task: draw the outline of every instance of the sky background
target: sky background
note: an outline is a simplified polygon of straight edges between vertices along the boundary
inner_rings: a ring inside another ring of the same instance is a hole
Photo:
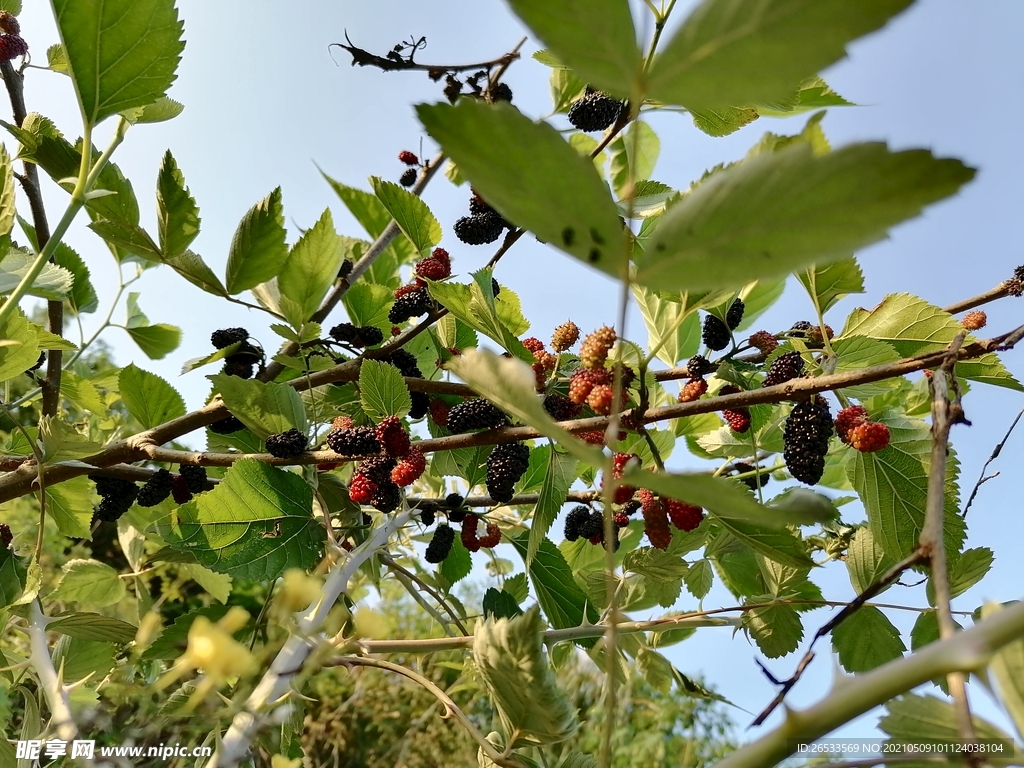
[[[437,150],[414,118],[413,104],[441,100],[440,87],[421,73],[389,73],[349,66],[343,51],[327,49],[348,34],[356,45],[382,54],[411,35],[428,37],[417,61],[450,64],[491,59],[514,47],[527,32],[499,0],[380,0],[373,2],[310,0],[288,6],[248,0],[180,0],[187,46],[170,96],[185,104],[185,113],[169,123],[133,127],[114,159],[133,183],[146,227],[155,232],[155,179],[164,151],[170,148],[201,211],[203,229],[192,247],[221,275],[231,237],[243,213],[277,186],[282,187],[290,243],[329,206],[340,234],[364,235],[321,177],[316,165],[341,182],[365,188],[371,175],[396,180],[403,169],[395,155],[406,148],[428,158]],[[823,126],[833,145],[882,139],[895,149],[923,147],[979,168],[977,178],[958,195],[895,230],[889,240],[859,253],[868,293],[841,301],[826,317],[837,330],[854,306],[874,307],[887,293],[909,291],[940,307],[994,287],[1024,261],[1020,248],[1024,180],[1024,146],[1019,139],[1024,117],[1024,48],[1020,44],[1024,6],[1014,0],[934,0],[916,4],[878,33],[851,44],[848,58],[822,73],[836,91],[860,107],[829,110]],[[118,328],[106,334],[119,365],[133,362],[172,381],[192,408],[202,405],[209,389],[202,370],[180,376],[182,362],[209,352],[209,333],[216,328],[243,325],[271,351],[279,344],[261,314],[215,300],[163,267],[149,271],[134,286],[151,321],[175,324],[183,329],[182,347],[161,361],[149,361]],[[614,321],[618,289],[613,281],[526,237],[499,263],[497,278],[519,294],[533,334],[545,340],[555,326],[571,317],[585,332]],[[1024,567],[1013,543],[1024,540],[1019,467],[1023,436],[1017,434],[994,466],[1004,475],[984,486],[969,516],[969,546],[994,546],[996,565],[982,584],[956,599],[954,608],[971,611],[983,601],[1020,598]],[[716,163],[740,158],[765,131],[796,133],[807,117],[759,120],[727,138],[710,138],[696,130],[685,115],[665,114],[648,119],[662,139],[662,152],[652,178],[682,189]],[[754,665],[756,650],[743,636],[713,629],[702,631],[669,654],[684,673],[702,676],[738,706],[757,713],[776,692]],[[964,403],[973,428],[957,427],[952,437],[963,467],[964,496],[1024,400],[1019,393],[976,384]],[[438,176],[423,196],[442,224],[457,274],[465,275],[485,264],[493,249],[459,244],[450,229],[466,211],[468,192]],[[32,68],[25,79],[27,108],[52,118],[71,140],[82,130],[69,79]],[[66,239],[89,263],[102,310],[83,319],[87,336],[105,314],[116,287],[116,266],[102,242],[81,224],[82,216]],[[549,114],[548,70],[528,56],[539,46],[531,39],[505,77],[515,93],[514,104],[533,118]],[[28,2],[20,18],[33,54],[41,65],[57,37],[46,2]],[[788,700],[795,706],[807,706],[826,692],[834,667],[824,642],[813,665]],[[791,281],[785,296],[758,325],[777,331],[814,314],[805,292]],[[1009,298],[986,308],[992,335],[1019,326],[1024,304]],[[830,600],[854,596],[842,564],[811,574]],[[58,220],[68,197],[47,180],[45,186],[51,225]],[[924,606],[923,588],[888,590],[885,601]],[[1010,728],[975,683],[970,690],[978,712]],[[844,728],[846,736],[872,736],[876,712]],[[635,310],[628,319],[627,335],[646,345],[646,332]],[[703,606],[732,605],[735,600],[717,583]],[[800,653],[767,664],[778,677],[789,676]],[[1003,359],[1014,376],[1024,378],[1021,353],[1007,353]],[[821,609],[806,615],[807,635],[830,617]],[[916,613],[891,612],[897,625],[908,632]],[[761,730],[741,731],[751,717],[732,709],[744,739]],[[104,147],[114,121],[100,127],[95,143]],[[679,0],[674,17],[679,22],[695,3]],[[677,452],[672,466],[698,468]],[[843,517],[855,523],[861,515],[846,506]],[[696,607],[684,592],[678,610]],[[123,303],[114,313],[115,322],[125,319]]]

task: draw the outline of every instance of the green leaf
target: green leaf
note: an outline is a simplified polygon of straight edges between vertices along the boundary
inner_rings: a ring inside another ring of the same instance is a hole
[[[696,354],[700,341],[700,321],[696,311],[688,311],[681,303],[661,298],[657,292],[648,289],[641,285],[633,284],[631,288],[644,319],[648,332],[650,349],[657,349],[656,357],[670,366],[674,366],[680,361]],[[679,316],[685,313],[689,316],[680,321]]]
[[[873,606],[862,606],[837,626],[831,633],[833,647],[838,655],[841,665],[850,673],[866,672],[892,660],[901,657],[906,648],[900,637],[900,632],[879,609]]]
[[[835,372],[839,373],[855,371],[874,366],[897,361],[900,356],[892,346],[886,342],[860,335],[856,335],[833,339],[832,347],[837,356]],[[863,399],[887,393],[899,385],[899,379],[890,379],[843,388],[845,395]]]
[[[118,649],[114,644],[108,642],[84,640],[64,636],[57,643],[53,653],[54,666],[61,671],[63,681],[74,682],[90,677],[94,683],[106,677],[115,665],[115,656]]]
[[[63,300],[72,288],[74,277],[68,270],[54,264],[47,263],[33,282],[28,292],[33,295],[52,300]],[[30,269],[35,259],[35,255],[21,248],[12,247],[7,252],[0,267],[0,294],[11,292],[21,281]]]
[[[758,119],[759,114],[757,109],[750,107],[739,108],[731,107],[719,107],[717,108],[690,108],[689,110],[695,127],[704,133],[714,137],[723,137],[731,134],[743,127]]]
[[[161,253],[166,260],[184,253],[199,233],[200,223],[198,208],[194,199],[185,185],[184,179],[170,151],[166,151],[159,172],[157,182],[158,230]]]
[[[889,228],[920,213],[924,206],[954,194],[975,172],[957,160],[937,159],[925,150],[892,152],[882,143],[857,144],[820,156],[803,140],[778,151],[754,155],[708,177],[665,213],[637,260],[637,281],[660,290],[685,289],[716,289],[738,287],[757,279],[778,277],[809,266],[848,257],[852,251],[883,239]]]
[[[690,593],[699,600],[703,599],[708,593],[713,583],[713,572],[710,561],[706,559],[702,559],[690,565],[691,566],[683,577],[683,581]]]
[[[324,527],[312,516],[312,491],[300,476],[250,459],[240,459],[234,463],[217,486],[155,522],[156,531],[170,547],[179,551],[191,553],[200,564],[216,572],[251,580],[275,579],[288,568],[311,569],[323,555]]]
[[[414,247],[421,254],[425,254],[440,241],[443,235],[440,224],[422,199],[395,183],[372,177],[370,183],[379,200]]]
[[[482,601],[482,607],[484,618],[512,618],[523,613],[514,596],[505,590],[498,590],[492,587],[487,589]]]
[[[185,251],[164,261],[186,280],[206,292],[218,296],[228,296],[227,291],[217,276],[201,257],[190,250]]]
[[[335,230],[330,210],[326,209],[314,226],[306,231],[292,248],[287,260],[278,277],[278,285],[282,300],[281,304],[287,318],[297,328],[315,313],[327,292],[336,279],[344,255],[342,242]]]
[[[0,237],[8,235],[12,232],[16,214],[15,203],[15,192],[12,162],[5,147],[0,146]]]
[[[528,568],[539,549],[565,501],[569,488],[577,476],[577,459],[549,448],[547,455],[547,463],[543,481],[532,519],[526,563]]]
[[[556,629],[580,626],[584,620],[596,624],[598,617],[593,605],[588,603],[586,595],[576,582],[562,553],[549,539],[545,539],[530,562],[528,572],[537,600],[547,619]],[[529,547],[529,533],[525,532],[516,536],[510,536],[509,540],[525,563]]]
[[[472,570],[472,562],[470,554],[461,541],[460,537],[456,534],[449,554],[438,567],[438,574],[448,588],[465,578]]]
[[[375,423],[387,416],[393,415],[401,417],[408,413],[411,407],[411,399],[408,387],[398,369],[388,363],[372,360],[364,360],[360,368],[359,379],[360,401],[364,411]]]
[[[610,177],[613,188],[618,196],[623,197],[630,191],[630,183],[635,184],[649,179],[655,167],[660,150],[660,141],[657,135],[647,123],[638,120],[630,124],[629,129],[614,140],[609,147],[610,157]]]
[[[137,107],[122,111],[122,115],[130,122],[134,124],[158,123],[167,121],[179,115],[184,109],[184,105],[168,97],[162,97],[144,107]]]
[[[40,419],[39,426],[39,439],[42,445],[42,455],[45,462],[82,458],[97,452],[101,448],[100,444],[92,440],[86,435],[79,432],[76,428],[56,417],[45,416]],[[65,486],[69,483],[63,483],[61,487]]]
[[[911,631],[911,650],[915,651],[927,645],[940,639],[940,633],[936,611],[924,611],[919,614]]]
[[[543,637],[543,623],[538,609],[533,607],[521,616],[512,618],[490,619],[477,623],[474,634],[473,655],[476,668],[493,701],[506,733],[515,739],[511,746],[526,744],[539,745],[561,742],[573,734],[578,726],[575,708],[559,688],[544,652]]]
[[[151,359],[161,359],[179,347],[181,339],[181,328],[167,324],[159,324],[131,327],[125,329],[142,351]]]
[[[864,526],[858,528],[851,541],[847,551],[846,564],[851,583],[856,593],[860,594],[877,581],[897,563],[894,559],[886,555],[883,549],[874,538],[871,528]]]
[[[458,164],[463,173],[484,198],[507,219],[588,264],[616,278],[621,278],[627,261],[626,242],[620,219],[606,186],[591,161],[574,150],[553,127],[545,123],[535,123],[507,104],[492,106],[475,100],[463,99],[456,105],[419,105],[417,112],[428,132]]]
[[[70,538],[91,538],[91,524],[93,515],[92,492],[92,483],[83,475],[55,485],[46,487],[47,513],[55,522],[58,532]]]
[[[173,81],[183,48],[182,29],[173,0],[106,0],[100,3],[83,3],[72,0],[51,0],[66,55],[69,72],[74,82],[85,123],[95,125],[108,116],[129,108],[146,106],[164,95]]]
[[[47,630],[57,632],[78,639],[102,642],[128,643],[135,639],[137,632],[137,627],[125,621],[95,613],[87,612],[76,612],[55,617],[47,626]]]
[[[751,609],[743,614],[742,622],[761,651],[768,658],[778,658],[793,652],[798,647],[803,635],[803,629],[799,615],[791,605],[779,603]]]
[[[96,414],[106,412],[106,405],[94,384],[90,380],[85,379],[70,371],[64,371],[61,377],[60,388],[61,395],[78,408],[84,411]]]
[[[549,83],[553,106],[553,112],[558,113],[567,111],[571,104],[583,95],[586,85],[582,79],[570,70],[556,67],[550,72]]]
[[[913,295],[903,293],[889,295],[873,310],[857,309],[849,317],[841,336],[861,335],[884,341],[894,347],[900,356],[907,357],[944,349],[963,328],[951,315]],[[960,362],[955,367],[958,376],[1024,392],[1024,387],[1011,376],[994,353],[988,353],[975,360]],[[968,335],[966,345],[974,340]]]
[[[26,573],[24,558],[18,558],[11,549],[5,547],[0,550],[0,609],[15,604],[21,596],[24,588]]]
[[[623,562],[623,569],[628,572],[636,573],[656,582],[672,581],[684,577],[690,568],[684,559],[661,550],[650,547],[643,547],[634,550],[625,555]]]
[[[844,57],[846,44],[883,26],[890,18],[907,7],[913,0],[871,0],[854,4],[844,0],[740,0],[704,0],[691,14],[655,60],[649,72],[647,95],[659,101],[691,107],[723,107],[791,102],[802,81]]]
[[[798,275],[799,279],[813,299],[815,298],[823,314],[838,301],[848,295],[865,292],[862,272],[855,258],[850,257],[822,266],[813,266]]]
[[[161,377],[130,364],[119,371],[119,389],[126,408],[142,425],[145,429],[150,429],[171,419],[183,416],[187,410],[180,394]]]
[[[892,741],[914,744],[943,743],[961,743],[961,739],[956,712],[952,703],[934,697],[906,694],[888,701],[885,706],[888,714],[880,719],[878,726],[882,731],[892,737]],[[1000,740],[1012,744],[1012,737],[1001,729],[976,716],[973,720],[976,735],[980,741]]]
[[[293,387],[282,383],[245,380],[235,376],[217,374],[209,377],[231,413],[259,438],[263,439],[272,434],[279,434],[293,428],[305,433],[308,427],[305,409],[301,396]]]
[[[994,557],[992,550],[986,547],[980,547],[965,550],[955,562],[950,570],[949,579],[950,598],[954,598],[962,594],[979,582],[992,568]]]
[[[440,303],[458,319],[494,340],[520,359],[530,363],[536,361],[533,353],[526,349],[509,324],[520,326],[524,320],[517,306],[499,311],[499,307],[508,303],[507,291],[502,291],[499,300],[494,295],[491,281],[492,269],[483,269],[473,274],[474,281],[469,285],[447,282],[428,282],[428,289],[432,297]]]
[[[216,573],[196,563],[187,563],[182,565],[181,569],[215,599],[222,603],[226,603],[231,593],[232,578],[225,574]]]
[[[993,657],[988,665],[998,687],[1000,700],[1015,724],[1018,734],[1024,736],[1024,639],[1019,639],[1002,647]],[[989,602],[981,607],[981,618],[985,619],[1004,609],[1003,605]]]
[[[365,326],[369,325],[390,328],[388,317],[389,308],[394,300],[393,291],[386,286],[363,281],[358,281],[341,297],[351,322],[358,326]]]
[[[97,560],[81,559],[71,559],[63,567],[63,576],[55,589],[49,595],[49,599],[70,602],[83,603],[99,607],[103,607],[119,603],[126,594],[125,582],[118,577],[118,572],[110,566]]]
[[[54,263],[72,273],[74,282],[66,297],[73,314],[85,314],[95,312],[99,304],[97,295],[91,283],[89,270],[81,256],[62,242],[57,245],[54,257]]]
[[[830,88],[826,82],[819,77],[810,77],[802,83],[796,97],[795,101],[788,101],[772,106],[762,105],[758,107],[758,111],[762,116],[786,117],[812,110],[816,110],[839,106],[856,106],[853,102],[847,100]]]
[[[0,381],[6,381],[22,373],[35,364],[39,354],[37,336],[32,325],[27,319],[20,309],[15,309],[0,328],[0,339],[11,343],[0,346]]]
[[[280,186],[249,210],[242,219],[234,235],[229,252],[226,275],[226,289],[233,295],[254,287],[277,276],[288,256],[281,191]]]
[[[922,422],[895,416],[884,415],[875,419],[887,425],[890,431],[890,445],[881,451],[873,453],[856,453],[847,467],[848,476],[865,507],[869,523],[878,543],[889,557],[898,561],[910,554],[916,546],[924,521],[927,496],[927,463],[930,459],[931,441],[928,427]],[[945,498],[944,536],[947,552],[959,553],[966,535],[966,525],[959,513],[955,481],[956,461],[951,457],[947,467],[947,490]]]
[[[642,66],[642,58],[636,42],[636,33],[628,2],[624,0],[566,0],[554,4],[538,0],[509,0],[512,9],[551,51],[557,59],[595,87],[611,92],[623,98],[633,96],[637,88]]]

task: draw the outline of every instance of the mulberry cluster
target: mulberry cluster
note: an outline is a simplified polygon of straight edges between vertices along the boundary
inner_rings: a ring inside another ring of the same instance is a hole
[[[391,513],[401,505],[401,492],[398,486],[390,482],[379,485],[376,492],[370,500],[369,504],[382,513]]]
[[[269,435],[265,441],[267,451],[276,458],[287,459],[298,455],[304,452],[307,446],[307,436],[297,429],[293,428],[282,433]]]
[[[434,303],[425,287],[420,287],[403,293],[401,288],[395,294],[396,298],[394,303],[389,311],[388,318],[391,323],[402,323],[413,317],[417,317],[429,313],[434,307]]]
[[[725,322],[713,315],[706,315],[703,323],[702,334],[703,343],[711,350],[718,351],[725,349],[729,344],[731,340],[731,332]]]
[[[493,500],[500,502],[507,502],[511,500],[514,494],[514,486],[526,471],[529,464],[529,448],[522,443],[512,442],[496,446],[489,455],[486,462],[486,487]]]
[[[764,355],[768,355],[778,347],[778,340],[774,335],[767,331],[762,330],[756,332],[749,337],[748,342],[751,346],[757,349]]]
[[[207,471],[205,467],[200,465],[186,465],[184,464],[179,466],[179,476],[183,478],[185,485],[192,494],[197,494],[202,492],[206,489],[207,475]]]
[[[10,61],[18,57],[27,54],[29,49],[27,43],[20,35],[20,25],[16,17],[7,11],[1,11],[0,16],[0,29],[4,34],[0,35],[0,61]]]
[[[745,310],[745,303],[739,298],[735,298],[726,313],[726,324],[730,330],[734,330],[741,324]]]
[[[878,422],[867,422],[851,429],[849,433],[849,443],[856,450],[863,453],[877,452],[888,446],[890,441],[890,431],[886,425]]]
[[[225,357],[225,362],[221,372],[227,375],[248,379],[253,376],[253,366],[262,362],[263,356],[260,349],[247,341],[249,334],[247,330],[239,327],[216,330],[211,336],[211,343],[218,349],[223,349],[237,343],[239,344],[238,348],[231,354]]]
[[[619,117],[626,104],[588,86],[583,97],[573,102],[568,112],[568,120],[577,129],[586,132],[602,131],[610,127]]]
[[[411,485],[423,474],[426,464],[425,456],[419,448],[412,447],[406,456],[402,458],[390,472],[390,479],[396,486],[405,487]]]
[[[152,507],[158,505],[170,496],[172,490],[173,478],[172,473],[166,469],[158,469],[139,490],[136,500],[140,507]]]
[[[691,378],[699,378],[705,376],[715,370],[715,366],[705,357],[701,355],[695,355],[688,360],[687,365],[687,372]]]
[[[643,505],[642,510],[644,525],[644,531],[653,547],[664,551],[671,545],[672,535],[667,510],[660,500],[654,499],[653,503]]]
[[[440,563],[446,559],[451,550],[452,545],[454,541],[454,530],[448,524],[442,523],[437,526],[433,536],[425,552],[425,560],[430,563],[435,564]]]
[[[751,414],[749,409],[745,407],[733,409],[723,409],[722,415],[732,431],[740,433],[744,433],[750,428],[751,422]],[[735,394],[741,391],[738,387],[731,385],[725,385],[719,391],[719,395]]]
[[[833,422],[828,404],[822,399],[815,398],[797,404],[786,420],[784,427],[784,460],[792,476],[799,481],[811,485],[818,483],[823,475],[829,440],[833,431]]]
[[[792,351],[781,355],[773,360],[769,367],[765,378],[761,387],[771,387],[787,382],[802,375],[805,364],[801,354],[796,351]]]
[[[222,329],[214,331],[211,335],[211,344],[218,349],[222,349],[235,343],[245,341],[249,335],[248,331],[244,328],[238,327]]]
[[[397,460],[389,456],[374,456],[363,460],[356,466],[355,473],[363,475],[373,481],[376,486],[391,481],[392,470],[397,466]]]
[[[352,502],[358,504],[365,504],[370,502],[377,490],[377,484],[365,474],[357,471],[353,475],[348,488],[349,497]]]
[[[131,506],[138,496],[139,488],[135,483],[124,479],[90,475],[89,478],[95,482],[97,494],[102,498],[94,510],[97,519],[104,522],[116,522]]]
[[[605,326],[588,335],[581,344],[580,353],[580,363],[584,369],[604,369],[608,354],[617,338],[615,331],[611,327]]]
[[[544,410],[557,421],[566,421],[576,418],[582,410],[580,405],[575,403],[567,397],[556,393],[552,393],[545,396],[543,403]]]
[[[383,340],[383,332],[375,326],[357,326],[350,323],[342,323],[330,328],[329,335],[337,341],[359,348],[379,345]]]
[[[456,221],[453,228],[458,239],[464,243],[471,245],[479,245],[491,243],[497,240],[504,228],[505,222],[497,212],[492,212],[462,217]]]
[[[694,531],[700,524],[705,516],[702,508],[679,500],[671,499],[663,499],[669,519],[676,528],[685,532]]]
[[[868,421],[868,415],[866,409],[862,406],[857,405],[848,407],[841,410],[837,415],[835,422],[835,430],[837,435],[843,443],[850,444],[849,434],[852,429],[861,425]]]
[[[411,446],[410,436],[402,426],[397,416],[386,416],[378,425],[376,429],[376,437],[387,455],[398,458],[402,457],[409,453]]]
[[[697,400],[708,390],[708,384],[706,380],[702,378],[691,379],[683,386],[677,399],[679,403],[692,402]]]
[[[224,435],[234,433],[244,429],[244,425],[240,420],[233,416],[228,416],[209,425],[207,427],[212,433]]]
[[[473,430],[503,427],[509,424],[507,416],[494,405],[485,399],[479,398],[465,401],[450,408],[447,418],[447,428],[453,433],[461,433]]]
[[[613,376],[612,371],[604,368],[579,368],[570,377],[568,396],[573,403],[580,404],[585,403],[595,387],[602,385],[611,385]]]
[[[435,248],[430,257],[422,260],[415,266],[414,271],[415,275],[419,278],[431,280],[435,281],[445,279],[451,275],[451,267],[449,254],[445,249],[439,248]]]
[[[569,321],[559,326],[554,330],[551,341],[552,349],[559,353],[566,351],[574,345],[579,338],[580,334],[579,328],[572,321]]]
[[[590,515],[590,508],[584,505],[579,505],[574,507],[570,511],[566,517],[564,525],[564,536],[567,541],[575,541],[579,539],[584,526]]]
[[[381,360],[396,367],[403,376],[409,378],[423,378],[423,374],[419,368],[416,357],[405,349],[398,349],[393,352]]]
[[[345,429],[334,428],[326,437],[326,441],[331,450],[341,455],[352,456],[364,456],[378,453],[381,449],[374,429],[369,427],[352,427]]]

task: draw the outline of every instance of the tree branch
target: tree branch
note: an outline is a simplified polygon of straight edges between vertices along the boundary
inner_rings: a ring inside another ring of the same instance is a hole
[[[78,730],[71,713],[68,690],[61,682],[53,665],[45,630],[48,619],[42,612],[38,598],[32,602],[28,631],[31,647],[30,664],[37,676],[41,688],[47,700],[51,715],[51,724],[59,738],[68,741],[74,740]]]

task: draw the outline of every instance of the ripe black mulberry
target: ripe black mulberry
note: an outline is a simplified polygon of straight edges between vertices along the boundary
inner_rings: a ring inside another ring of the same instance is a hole
[[[142,487],[138,492],[137,501],[140,507],[154,507],[169,497],[171,493],[173,477],[170,471],[162,468],[156,471]]]
[[[442,523],[437,526],[434,534],[425,552],[425,560],[430,563],[435,564],[440,563],[446,559],[451,550],[455,533],[453,528],[446,524]]]
[[[244,328],[238,327],[215,330],[211,336],[211,342],[214,347],[218,349],[222,349],[231,345],[237,342],[245,341],[249,335],[248,331]]]
[[[508,417],[493,404],[483,398],[478,398],[465,401],[452,407],[449,412],[447,422],[447,428],[454,434],[480,429],[488,429],[507,426],[509,422]]]
[[[704,319],[702,334],[703,343],[711,350],[718,351],[725,349],[729,344],[731,340],[731,333],[726,323],[717,317],[709,314]]]
[[[307,436],[297,429],[293,428],[285,432],[268,436],[265,441],[267,451],[276,458],[287,459],[300,454],[306,450],[307,444]]]
[[[354,427],[347,429],[334,429],[326,436],[326,441],[331,450],[338,454],[350,456],[360,456],[380,453],[381,447],[377,439],[375,429],[368,427]]]
[[[568,111],[568,120],[576,128],[585,132],[601,131],[607,129],[618,119],[625,103],[609,97],[605,94],[588,88],[587,94],[573,103]]]
[[[823,475],[829,440],[833,432],[833,422],[828,404],[820,398],[816,398],[798,403],[786,420],[784,427],[784,459],[787,467],[793,477],[799,481],[811,485],[818,483]]]
[[[495,242],[499,237],[506,224],[500,215],[493,211],[463,217],[457,220],[454,226],[454,231],[459,240],[470,245],[479,245]]]
[[[581,537],[581,529],[588,518],[590,513],[589,507],[583,505],[579,505],[570,510],[565,520],[564,535],[565,539],[569,541],[575,541]]]
[[[805,363],[799,352],[793,351],[781,355],[773,360],[769,367],[765,378],[761,387],[769,387],[784,383],[800,376],[804,370]]]
[[[522,443],[514,442],[497,445],[488,457],[486,464],[486,487],[493,500],[500,502],[509,502],[514,496],[514,486],[526,471],[529,464],[529,448]]]
[[[745,304],[740,298],[736,298],[730,306],[726,314],[726,323],[731,330],[735,330],[739,326],[742,321],[745,310]]]
[[[200,465],[179,465],[179,473],[183,478],[189,490],[194,494],[204,492],[207,479],[207,472],[205,467]]]

